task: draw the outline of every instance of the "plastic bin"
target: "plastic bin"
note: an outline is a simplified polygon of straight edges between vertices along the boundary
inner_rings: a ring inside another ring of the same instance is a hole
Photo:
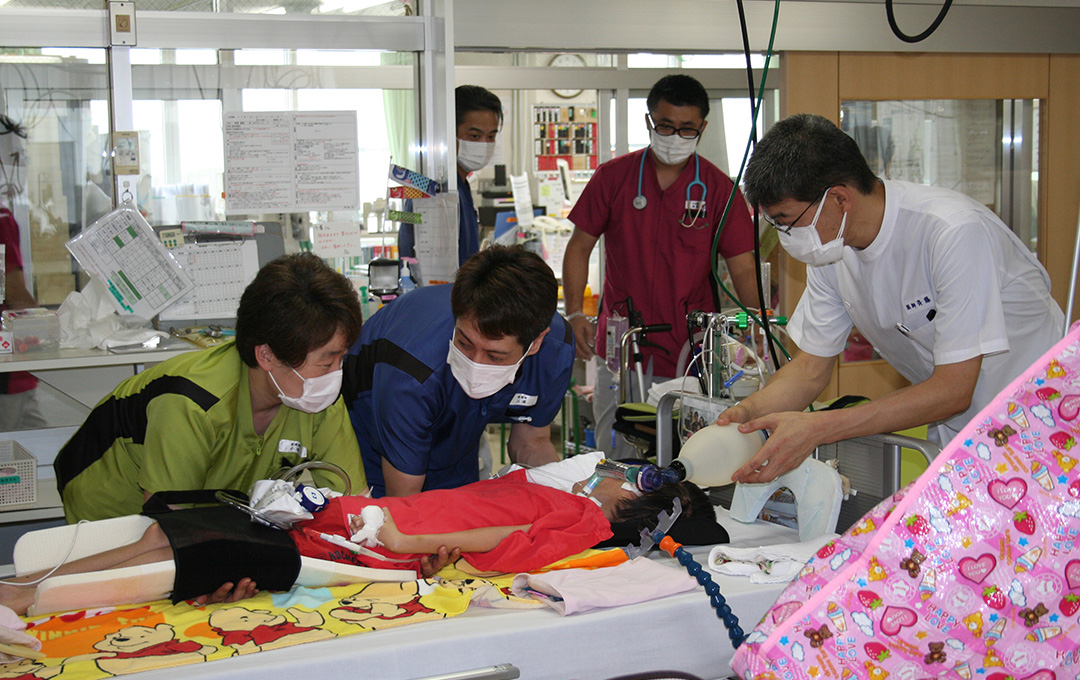
[[[37,459],[16,441],[0,441],[0,507],[12,505],[31,504],[36,503],[36,479]]]
[[[29,309],[9,310],[2,312],[3,325],[5,329],[12,332],[14,348],[17,353],[22,353],[45,350],[55,350],[59,348],[61,333],[59,319],[56,312],[45,308],[27,308]]]

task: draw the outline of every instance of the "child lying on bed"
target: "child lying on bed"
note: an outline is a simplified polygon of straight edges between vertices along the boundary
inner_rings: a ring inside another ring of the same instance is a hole
[[[582,490],[603,453],[586,454],[530,470],[516,469],[501,477],[447,490],[435,490],[409,496],[373,499],[362,496],[342,496],[334,499],[312,520],[300,523],[289,534],[301,555],[377,568],[411,569],[422,575],[421,558],[445,546],[457,551],[476,569],[507,573],[534,570],[613,538],[613,529],[622,535],[633,534],[661,511],[671,509],[674,497],[680,498],[684,511],[672,532],[676,539],[690,544],[694,537],[674,534],[689,531],[699,533],[700,542],[722,542],[727,536],[715,522],[714,508],[700,489],[688,483],[669,485],[644,495],[617,479],[603,478],[587,497]],[[156,522],[134,543],[76,560],[61,567],[56,574],[82,573],[175,559],[170,538]],[[376,536],[380,544],[358,553],[322,538],[323,533],[348,541],[363,524],[358,518],[365,506],[383,507],[386,521]],[[0,584],[0,603],[23,614],[34,600],[34,587]],[[25,583],[37,580],[38,574],[14,579]],[[221,583],[221,576],[206,575],[205,582]],[[240,566],[240,573],[252,573],[248,566]],[[184,564],[177,559],[178,575]]]

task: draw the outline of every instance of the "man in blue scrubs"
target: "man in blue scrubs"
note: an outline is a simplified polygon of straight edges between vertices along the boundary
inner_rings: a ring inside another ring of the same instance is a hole
[[[343,393],[361,449],[366,475],[374,496],[401,496],[432,489],[453,488],[479,480],[478,443],[488,423],[511,423],[508,447],[511,461],[531,467],[560,459],[549,430],[569,385],[575,353],[572,327],[556,312],[557,280],[546,262],[521,247],[494,246],[477,253],[459,268],[453,284],[421,287],[393,301],[367,321],[345,361]]]
[[[472,85],[463,85],[456,88],[455,93],[457,153],[457,188],[459,200],[459,237],[458,252],[460,265],[479,250],[479,221],[468,179],[470,173],[479,171],[491,162],[495,151],[495,139],[502,125],[503,117],[501,102],[497,96],[483,87]],[[403,257],[415,257],[415,240],[413,224],[401,223],[398,240],[399,254]]]

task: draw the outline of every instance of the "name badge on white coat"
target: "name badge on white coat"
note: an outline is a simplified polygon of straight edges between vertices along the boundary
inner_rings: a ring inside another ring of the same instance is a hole
[[[538,400],[538,397],[534,395],[530,395],[522,393],[518,393],[514,395],[509,404],[510,407],[530,407],[536,404]]]
[[[281,453],[288,453],[299,454],[300,458],[306,458],[308,454],[308,450],[299,441],[287,440],[283,439],[279,441],[278,450]]]

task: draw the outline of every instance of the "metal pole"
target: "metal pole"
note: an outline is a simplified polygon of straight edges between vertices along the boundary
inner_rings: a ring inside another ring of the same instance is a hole
[[[1065,334],[1067,334],[1072,321],[1072,313],[1076,290],[1078,271],[1078,265],[1080,265],[1080,213],[1078,217],[1077,233],[1075,241],[1070,283],[1067,306],[1065,314]]]
[[[636,352],[636,340],[633,344],[630,340],[644,329],[640,326],[627,329],[620,340],[620,357],[621,359],[619,387],[619,404],[627,403],[633,398],[632,391],[628,384],[630,377],[630,365],[631,351]],[[639,380],[643,383],[643,375]],[[640,371],[640,364],[637,369]]]
[[[573,390],[573,381],[571,381],[570,391],[572,402],[572,413],[573,421],[574,441],[575,445],[574,454],[577,455],[581,453],[581,443],[582,437],[580,425],[580,420],[578,396]]]
[[[499,664],[499,665],[471,670],[438,675],[439,676],[430,676],[417,680],[513,680],[520,677],[520,670],[511,664]]]

